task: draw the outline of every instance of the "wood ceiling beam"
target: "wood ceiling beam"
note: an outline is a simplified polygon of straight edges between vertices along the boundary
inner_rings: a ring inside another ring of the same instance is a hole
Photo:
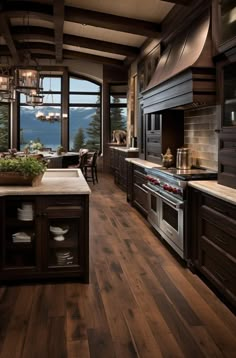
[[[0,32],[4,39],[8,47],[14,63],[16,64],[20,62],[20,58],[18,53],[13,39],[9,28],[9,23],[7,19],[0,10]]]
[[[80,59],[87,61],[101,64],[106,65],[111,65],[116,67],[120,67],[124,68],[124,62],[120,60],[113,59],[105,57],[88,54],[84,53],[80,53],[68,50],[63,50],[63,58],[66,60],[77,60],[77,64]],[[37,60],[42,59],[53,59],[55,58],[55,54],[54,50],[50,51],[51,50],[41,50],[39,49],[38,51],[35,49],[32,54],[32,58]]]
[[[78,52],[78,51],[67,50],[63,50],[63,58],[68,59],[81,59],[86,60],[97,63],[103,64],[107,64],[115,66],[124,67],[124,61],[122,60],[113,59],[108,57],[101,56]],[[26,44],[19,44],[18,49],[20,50],[24,50],[30,46],[30,51],[33,59],[36,58],[51,58],[49,59],[55,58],[55,45],[41,42],[30,42]],[[0,45],[0,55],[9,55],[9,48],[5,45]]]
[[[63,38],[64,18],[64,1],[58,0],[54,0],[53,3],[54,23],[55,29],[54,27],[55,41],[55,46],[56,62],[61,63],[63,59]]]
[[[136,57],[140,50],[136,47],[129,46],[103,41],[82,37],[71,35],[64,35],[63,39],[63,43],[66,45],[74,46],[78,47],[91,49],[95,50],[123,55],[123,56]],[[54,43],[54,33],[52,29],[37,27],[32,27],[28,28],[24,26],[14,26],[12,28],[13,38],[18,41],[33,40],[42,40],[47,42]]]
[[[64,58],[73,59],[73,58],[78,59],[88,60],[89,61],[102,64],[109,64],[114,66],[123,67],[124,67],[124,63],[123,60],[112,59],[107,57],[100,56],[84,53],[77,52],[69,50],[63,50]]]
[[[160,24],[150,22],[131,18],[123,17],[105,13],[88,10],[73,7],[65,6],[65,21],[73,22],[83,24],[104,28],[112,30],[118,31],[156,38],[160,34],[161,28]]]
[[[65,15],[64,20],[66,21],[94,26],[133,34],[155,38],[161,33],[161,25],[159,24],[147,21],[130,18],[99,12],[88,10],[70,6],[64,6],[64,13]],[[10,16],[16,16],[21,14],[19,13],[32,14],[36,17],[50,21],[53,21],[53,6],[48,2],[43,4],[38,1],[9,1],[4,6],[4,13]],[[65,2],[58,0],[58,4]],[[178,1],[186,1],[184,0],[175,0]]]

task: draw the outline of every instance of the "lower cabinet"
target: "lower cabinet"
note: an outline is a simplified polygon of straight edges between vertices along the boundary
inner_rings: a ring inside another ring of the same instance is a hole
[[[147,216],[148,210],[148,195],[147,191],[143,188],[142,184],[146,184],[146,178],[145,169],[139,166],[133,165],[133,187],[132,200],[132,204],[144,214],[144,216]]]
[[[227,300],[233,307],[236,307],[236,206],[194,189],[192,189],[190,194],[192,206],[192,232],[187,236],[191,237],[191,251],[192,263]]]
[[[123,191],[127,191],[128,183],[128,164],[126,160],[126,158],[137,158],[139,155],[138,151],[130,151],[127,149],[123,149],[111,148],[111,166],[114,177],[115,184],[119,186]]]
[[[0,277],[2,280],[19,279],[73,277],[78,278],[85,282],[89,282],[89,233],[88,229],[89,213],[89,199],[88,195],[69,196],[40,196],[8,196],[0,198],[1,206],[1,246],[0,269]]]

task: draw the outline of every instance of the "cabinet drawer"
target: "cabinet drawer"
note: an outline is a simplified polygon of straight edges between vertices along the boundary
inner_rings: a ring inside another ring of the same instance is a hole
[[[221,218],[224,219],[224,218],[227,220],[229,218],[236,220],[236,206],[223,201],[213,197],[207,195],[203,195],[202,206],[203,204],[204,208],[208,207],[208,208],[212,209],[212,212],[218,213],[222,215]]]
[[[147,212],[148,208],[148,193],[141,187],[136,184],[134,184],[133,194],[134,196],[134,202],[146,212]]]
[[[48,197],[44,199],[44,204],[46,207],[51,206],[75,206],[80,205],[83,201],[84,200],[80,197],[70,196],[67,196],[63,197]]]
[[[216,225],[210,221],[206,219],[202,219],[201,225],[202,227],[201,231],[202,235],[206,237],[209,241],[211,241],[216,245],[221,248],[232,256],[236,258],[236,226],[235,229],[235,235],[233,236],[224,231],[224,226],[220,225]],[[231,228],[230,226],[230,230],[231,232]]]
[[[200,241],[199,256],[199,268],[212,283],[236,306],[236,260],[228,255],[224,254],[223,250],[219,249],[206,238],[202,236]]]
[[[135,183],[140,186],[142,186],[142,184],[145,184],[147,180],[146,179],[146,175],[139,172],[135,170],[134,173],[134,183]]]

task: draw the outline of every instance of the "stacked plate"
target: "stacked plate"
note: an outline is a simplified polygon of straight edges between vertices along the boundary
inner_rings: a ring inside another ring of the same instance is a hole
[[[13,242],[16,243],[24,243],[31,242],[31,236],[24,232],[17,232],[12,235]]]
[[[64,250],[56,252],[57,264],[60,265],[68,265],[73,264],[73,256],[72,256],[70,251],[68,250]]]
[[[21,208],[17,208],[18,218],[18,220],[25,221],[32,221],[33,219],[33,211],[32,204],[23,204],[22,206],[22,210]]]

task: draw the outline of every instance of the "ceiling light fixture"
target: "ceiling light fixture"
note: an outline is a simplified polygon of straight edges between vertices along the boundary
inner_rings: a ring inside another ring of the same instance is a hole
[[[43,121],[47,121],[53,123],[53,122],[57,122],[61,120],[61,113],[57,112],[50,112],[46,115],[43,111],[38,111],[35,116],[36,116],[36,119]],[[50,75],[49,82],[49,92],[46,96],[46,97],[50,97],[51,95],[51,99],[52,107],[54,102],[53,97],[53,93],[51,87],[51,77]],[[46,103],[49,101],[45,100]]]

